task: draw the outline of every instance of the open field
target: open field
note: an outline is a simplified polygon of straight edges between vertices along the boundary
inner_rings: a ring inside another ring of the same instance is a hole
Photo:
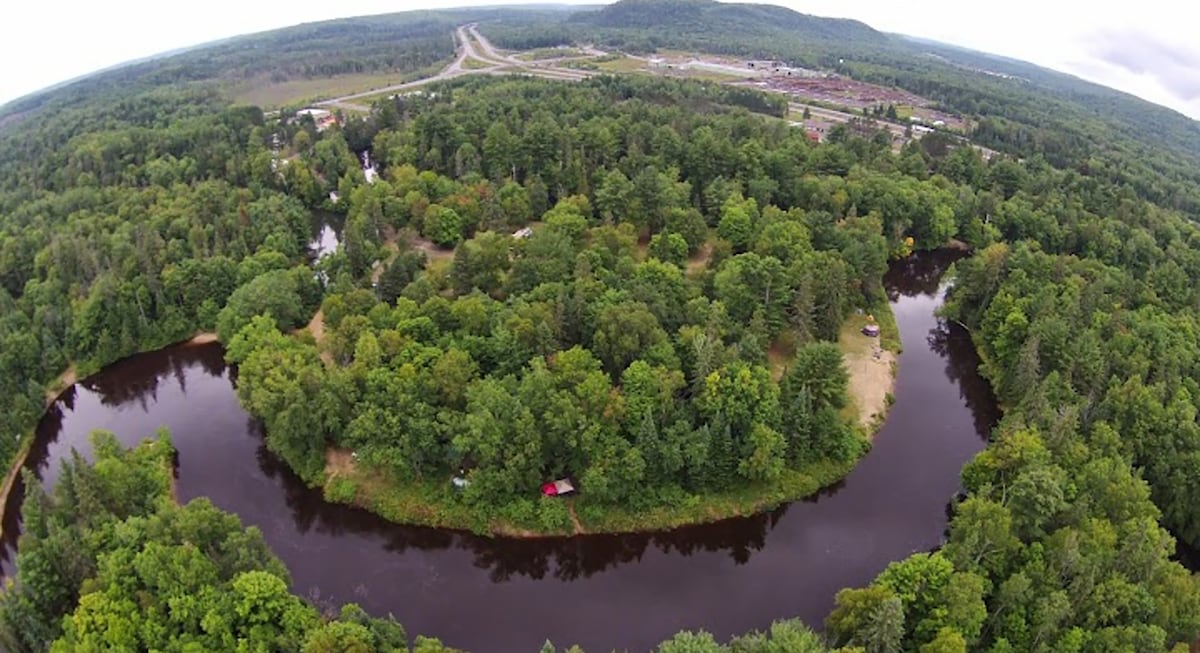
[[[481,70],[494,67],[497,64],[490,63],[479,59],[469,58],[462,63],[462,68],[466,70]]]
[[[327,98],[348,95],[424,77],[440,69],[441,65],[433,69],[407,73],[387,72],[355,74],[321,78],[290,80],[282,82],[273,82],[267,79],[244,80],[230,86],[227,94],[237,103],[256,105],[266,109],[274,109],[282,106],[301,104]]]
[[[618,58],[604,61],[599,61],[595,63],[596,69],[607,72],[624,73],[644,71],[646,69],[646,65],[644,61],[635,58],[622,56]]]
[[[577,57],[584,56],[586,53],[577,48],[571,47],[561,47],[559,48],[542,48],[525,52],[515,55],[515,58],[525,61],[537,61],[551,59],[556,59],[566,57]]]

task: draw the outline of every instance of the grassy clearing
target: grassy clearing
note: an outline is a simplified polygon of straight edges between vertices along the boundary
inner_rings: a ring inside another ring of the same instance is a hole
[[[430,76],[443,68],[447,62],[440,62],[427,68],[406,73],[392,72],[364,73],[309,79],[302,79],[274,82],[266,78],[256,78],[230,84],[226,93],[235,103],[248,104],[270,109],[348,95],[406,82]]]
[[[534,494],[529,501],[509,508],[506,515],[490,516],[464,503],[448,479],[399,479],[382,470],[359,464],[347,450],[332,449],[327,452],[324,496],[327,501],[360,507],[397,523],[471,531],[482,534],[522,537],[565,536],[577,531],[567,504],[559,499],[544,498]]]
[[[399,83],[400,76],[394,73],[374,73],[345,75],[326,78],[291,80],[283,82],[271,82],[267,80],[248,80],[233,86],[230,94],[235,102],[273,108],[282,106],[302,103],[312,99],[341,96],[356,93],[391,84]]]
[[[767,357],[768,365],[772,379],[777,382],[781,380],[788,366],[795,357],[796,349],[794,334],[790,331],[785,331],[771,344],[767,351]]]
[[[640,60],[628,57],[620,57],[606,61],[601,61],[596,63],[596,69],[607,72],[622,73],[638,72],[645,69],[645,62]]]
[[[514,508],[511,515],[490,517],[463,503],[448,479],[402,480],[390,476],[387,472],[358,464],[347,450],[331,449],[327,454],[325,497],[327,501],[355,506],[371,511],[393,522],[472,531],[483,534],[533,538],[589,533],[610,533],[661,530],[755,514],[810,496],[841,479],[855,466],[856,460],[814,464],[799,470],[786,470],[780,479],[772,483],[760,483],[725,492],[702,495],[685,495],[672,504],[648,509],[620,509],[588,503],[586,495],[564,499],[536,497]]]
[[[586,53],[579,49],[571,47],[566,47],[562,48],[541,48],[525,52],[515,55],[515,58],[524,61],[536,61],[559,58],[584,56]]]
[[[466,58],[461,67],[466,70],[480,70],[492,68],[496,65],[495,63],[473,58]]]
[[[710,240],[704,243],[688,260],[686,267],[686,273],[693,277],[700,274],[706,269],[712,257],[714,247],[711,237]]]

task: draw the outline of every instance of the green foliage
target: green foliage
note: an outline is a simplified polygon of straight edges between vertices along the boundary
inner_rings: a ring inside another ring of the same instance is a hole
[[[301,268],[298,272],[275,270],[255,277],[232,293],[226,306],[219,314],[217,320],[217,331],[223,342],[230,342],[240,329],[257,315],[269,315],[279,329],[290,329],[306,322],[312,307],[306,306],[297,277],[303,278],[308,273]]]
[[[684,237],[676,233],[661,233],[653,236],[650,241],[648,250],[650,255],[664,262],[671,263],[681,267],[685,265],[688,256],[689,246]]]
[[[19,545],[17,576],[0,596],[0,639],[9,651],[168,650],[275,650],[393,652],[408,651],[403,629],[392,620],[371,618],[353,605],[343,608],[339,621],[324,621],[313,607],[288,592],[288,572],[270,552],[257,529],[243,529],[237,517],[214,508],[205,498],[178,507],[169,499],[174,450],[165,432],[131,451],[122,450],[112,434],[98,432],[92,436],[96,460],[90,467],[77,456],[64,467],[52,497],[30,476],[25,530]]]
[[[431,205],[425,214],[423,228],[424,235],[435,243],[443,247],[451,247],[457,244],[463,237],[464,225],[463,219],[453,208]]]

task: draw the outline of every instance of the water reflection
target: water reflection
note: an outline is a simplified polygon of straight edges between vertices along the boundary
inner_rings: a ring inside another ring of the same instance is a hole
[[[458,548],[473,553],[473,566],[487,571],[492,582],[501,582],[517,577],[566,581],[581,579],[620,565],[640,560],[650,547],[664,554],[690,555],[699,551],[726,552],[735,563],[743,563],[765,546],[767,533],[786,514],[787,506],[748,518],[683,528],[667,532],[621,535],[545,538],[530,540],[480,537],[467,532],[392,524],[369,512],[326,502],[319,491],[306,487],[300,479],[263,445],[256,452],[263,475],[280,481],[295,529],[301,533],[313,532],[338,537],[348,535],[366,535],[381,538],[383,548],[392,553]],[[249,427],[258,430],[260,426],[252,420]]]
[[[978,367],[979,363],[970,334],[964,327],[956,323],[941,322],[929,335],[928,342],[931,349],[945,360],[946,364],[944,370],[945,376],[960,387],[960,394],[974,418],[976,432],[986,437],[1001,417],[1001,413],[988,382],[979,374]]]
[[[436,634],[453,646],[478,651],[535,651],[547,637],[561,645],[579,643],[589,650],[646,650],[675,631],[702,627],[720,637],[765,626],[775,618],[798,616],[819,626],[839,588],[866,583],[892,560],[939,545],[946,525],[945,502],[959,487],[959,468],[982,447],[997,414],[987,385],[975,373],[978,363],[965,332],[936,320],[940,277],[958,255],[939,252],[894,263],[886,280],[903,343],[893,409],[872,450],[845,480],[808,499],[766,514],[662,533],[525,540],[480,538],[469,533],[394,525],[363,511],[327,503],[266,450],[259,425],[240,408],[220,346],[175,347],[123,361],[67,391],[43,418],[28,466],[52,484],[59,460],[74,447],[86,452],[89,429],[108,428],[130,445],[162,426],[170,427],[178,452],[178,492],[183,502],[202,495],[257,527],[292,572],[294,590],[325,605],[355,600],[376,614],[394,613],[411,632]],[[2,569],[10,572],[20,493],[6,505]]]
[[[309,245],[310,259],[315,261],[336,251],[341,239],[345,223],[345,216],[327,211],[316,209],[311,212],[311,240]]]

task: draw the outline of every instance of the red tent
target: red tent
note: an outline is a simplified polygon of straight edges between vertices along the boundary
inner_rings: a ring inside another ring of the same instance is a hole
[[[561,479],[556,481],[546,483],[541,486],[541,491],[544,496],[558,496],[572,493],[576,490],[568,479]]]

